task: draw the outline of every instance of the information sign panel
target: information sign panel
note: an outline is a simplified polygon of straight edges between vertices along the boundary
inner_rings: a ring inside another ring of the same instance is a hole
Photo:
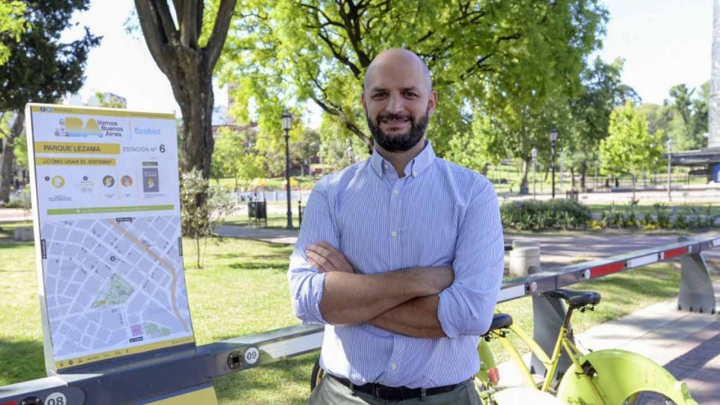
[[[116,109],[97,109],[35,104],[28,104],[26,114],[36,248],[47,373],[99,361],[169,347],[195,344],[189,310],[182,258],[176,119],[172,114],[145,113]]]

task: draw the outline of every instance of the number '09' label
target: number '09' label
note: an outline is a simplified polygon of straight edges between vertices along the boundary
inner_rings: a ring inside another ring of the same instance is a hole
[[[251,347],[246,350],[245,355],[245,362],[248,364],[255,364],[259,359],[259,351],[256,347]]]

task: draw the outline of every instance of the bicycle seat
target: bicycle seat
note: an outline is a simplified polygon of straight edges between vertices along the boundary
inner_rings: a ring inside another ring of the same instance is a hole
[[[570,307],[577,308],[589,305],[595,305],[599,303],[601,299],[601,295],[597,292],[585,291],[576,291],[563,289],[559,289],[548,292],[547,295],[552,298],[559,298],[566,301]]]
[[[500,313],[502,314],[495,314],[491,323],[488,333],[495,330],[505,328],[511,326],[513,323],[512,315]]]

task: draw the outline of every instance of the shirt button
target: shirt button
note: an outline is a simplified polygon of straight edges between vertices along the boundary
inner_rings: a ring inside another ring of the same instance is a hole
[[[392,370],[398,369],[397,368],[397,366],[394,362],[391,366]]]
[[[392,231],[391,233],[391,237],[395,238],[396,236],[397,238],[397,233],[396,231]]]
[[[416,177],[417,176],[417,172],[413,171],[412,174],[413,177]]]
[[[397,189],[394,190],[394,195],[398,196],[397,195],[399,194],[399,190]]]

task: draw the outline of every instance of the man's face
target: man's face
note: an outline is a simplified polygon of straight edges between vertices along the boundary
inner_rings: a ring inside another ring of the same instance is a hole
[[[437,95],[429,89],[430,85],[425,72],[419,61],[408,58],[398,57],[391,60],[384,61],[373,68],[368,74],[362,99],[369,128],[376,143],[384,149],[390,152],[398,152],[410,150],[423,138],[430,116],[434,113]]]

